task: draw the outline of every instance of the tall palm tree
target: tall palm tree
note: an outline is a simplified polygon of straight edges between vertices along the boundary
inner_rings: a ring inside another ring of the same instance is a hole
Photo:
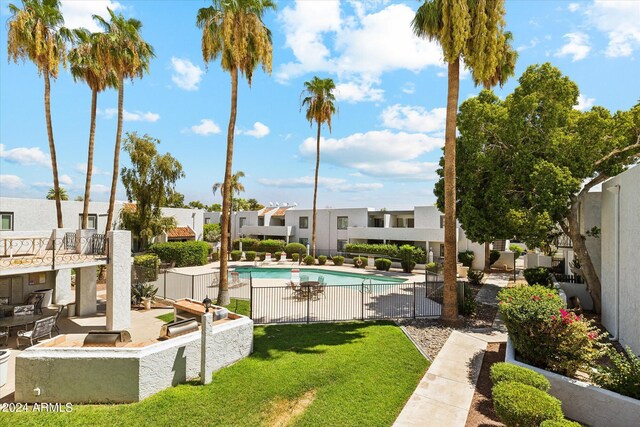
[[[22,0],[22,9],[10,3],[8,7],[12,15],[8,22],[7,42],[9,59],[15,62],[29,60],[35,64],[39,73],[44,77],[44,99],[46,124],[53,176],[54,192],[56,202],[57,224],[59,228],[63,227],[62,207],[61,207],[57,161],[51,114],[50,99],[50,78],[57,79],[60,64],[66,66],[66,42],[70,37],[69,31],[63,27],[64,21],[58,0]]]
[[[105,66],[102,60],[98,55],[99,45],[107,42],[105,33],[91,33],[85,29],[77,29],[73,31],[77,44],[69,53],[70,70],[75,82],[80,80],[85,82],[91,90],[92,94],[91,98],[90,127],[87,164],[82,221],[81,229],[85,229],[88,225],[88,215],[93,162],[97,101],[98,93],[109,87],[117,86],[117,80],[114,72]]]
[[[212,0],[212,6],[199,9],[196,24],[202,31],[202,53],[206,64],[220,57],[222,69],[231,73],[231,105],[227,136],[227,144],[225,174],[222,190],[223,201],[221,223],[222,227],[220,269],[220,283],[217,301],[218,305],[228,305],[229,301],[227,256],[229,251],[229,233],[231,194],[231,184],[233,149],[237,108],[238,73],[245,75],[251,87],[253,72],[260,63],[264,71],[270,74],[272,66],[272,48],[271,33],[261,19],[267,10],[277,8],[271,0]]]
[[[504,30],[504,0],[486,0],[482,1],[462,0],[427,0],[419,7],[411,24],[415,34],[439,43],[442,47],[444,59],[448,65],[448,89],[446,113],[444,160],[444,193],[445,209],[444,238],[445,242],[444,277],[444,300],[441,320],[450,323],[458,323],[456,268],[457,254],[456,215],[456,121],[459,96],[459,71],[461,58],[470,69],[474,82],[488,86],[498,82],[502,83],[508,76],[508,60],[504,59],[512,50]]]
[[[244,185],[240,182],[240,178],[246,177],[244,171],[238,171],[231,176],[231,186],[230,184],[231,191],[229,208],[230,210],[230,218],[233,214],[233,192],[239,196],[240,193],[245,191]],[[212,190],[214,197],[219,189],[223,189],[224,183],[222,182],[213,183]],[[228,239],[231,240],[231,229],[230,227],[231,221],[229,221]]]
[[[105,233],[110,230],[113,222],[116,191],[119,170],[119,159],[121,143],[123,118],[124,84],[124,79],[142,78],[148,71],[150,60],[155,56],[153,47],[144,40],[140,34],[142,23],[138,20],[131,18],[127,19],[121,14],[116,14],[108,7],[108,12],[110,16],[110,23],[100,16],[94,15],[93,17],[103,29],[106,36],[106,43],[99,43],[96,47],[97,57],[104,66],[113,71],[117,77],[118,97],[118,113],[110,198],[109,202],[107,222]]]
[[[59,187],[57,193],[55,188],[50,188],[46,196],[47,201],[48,200],[58,200],[65,201],[69,200],[68,194],[65,188],[63,187]]]
[[[333,80],[329,78],[323,79],[314,76],[311,81],[304,82],[305,88],[302,95],[306,95],[302,100],[301,107],[307,106],[306,114],[306,118],[312,126],[314,122],[317,124],[317,134],[316,157],[314,185],[313,207],[312,220],[312,256],[315,257],[316,249],[316,216],[317,200],[318,178],[320,158],[320,149],[321,127],[323,123],[327,124],[331,133],[332,116],[336,113],[334,90],[335,90],[335,84]]]

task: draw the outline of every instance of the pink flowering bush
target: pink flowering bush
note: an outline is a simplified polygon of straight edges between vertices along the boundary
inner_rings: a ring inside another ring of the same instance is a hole
[[[556,291],[542,286],[523,286],[501,290],[498,296],[501,317],[507,327],[510,338],[519,357],[523,362],[564,375],[573,376],[580,367],[591,365],[603,352],[599,331],[591,322],[576,314],[566,310]]]

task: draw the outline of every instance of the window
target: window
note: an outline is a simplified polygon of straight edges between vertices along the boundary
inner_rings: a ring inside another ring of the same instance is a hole
[[[12,231],[13,229],[13,212],[3,212],[1,213],[0,214],[0,230],[5,231]]]
[[[97,228],[97,214],[88,214],[87,229],[92,229],[96,230]],[[79,213],[79,227],[82,228],[82,223],[83,215]]]
[[[308,217],[299,217],[299,228],[302,229],[307,229],[308,227]]]
[[[239,228],[241,228],[245,225],[247,218],[245,217],[240,217],[239,220]]]
[[[264,217],[259,217],[258,220],[258,226],[264,226]]]
[[[308,245],[309,241],[309,239],[307,238],[300,238],[299,241],[299,243],[305,245],[305,246]]]
[[[407,221],[407,227],[410,228],[414,228],[414,218],[409,218]]]
[[[205,218],[204,221],[205,224],[210,224],[211,219],[209,218]]]
[[[396,218],[396,227],[399,228],[404,228],[404,222],[403,218]]]
[[[347,240],[337,240],[337,251],[339,252],[343,252],[345,247],[347,243]]]
[[[374,218],[373,221],[373,227],[378,228],[383,228],[384,226],[384,219],[382,218]]]
[[[440,244],[440,257],[442,257],[443,259],[445,250],[444,248],[444,244]]]
[[[338,216],[337,219],[337,229],[342,230],[346,230],[348,227],[348,217],[346,216]]]
[[[444,215],[440,215],[440,228],[444,228],[444,221],[445,217]]]

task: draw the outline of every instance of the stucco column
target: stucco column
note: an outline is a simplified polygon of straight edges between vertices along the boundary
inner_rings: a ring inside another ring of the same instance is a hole
[[[201,383],[206,385],[212,382],[213,366],[212,360],[208,360],[213,358],[213,346],[214,342],[213,337],[213,316],[211,312],[202,315],[201,320]]]
[[[106,324],[107,330],[120,330],[130,328],[131,318],[130,310],[131,302],[131,235],[130,231],[122,230],[110,231],[107,235],[108,242],[109,260],[107,267],[107,320]]]
[[[76,269],[76,285],[75,289],[76,297],[76,316],[82,316],[97,314],[97,292],[96,287],[97,277],[96,266],[89,266]]]
[[[69,303],[73,301],[74,297],[71,288],[71,269],[61,269],[54,272],[55,277],[54,294],[54,303],[57,305],[64,305]]]

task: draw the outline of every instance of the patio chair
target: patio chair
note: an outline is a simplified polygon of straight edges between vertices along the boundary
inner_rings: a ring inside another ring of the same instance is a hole
[[[8,330],[6,331],[0,331],[0,342],[2,342],[2,346],[6,345],[9,337],[9,333]]]
[[[27,305],[18,305],[13,307],[13,315],[16,316],[30,316],[35,314],[35,307],[32,303]]]
[[[61,316],[62,312],[64,308],[64,305],[59,305],[58,308],[58,310],[54,317],[55,317],[53,328],[54,328],[57,334],[60,334],[60,332],[59,328],[57,324],[58,321]]]
[[[22,340],[29,341],[30,345],[34,345],[39,339],[47,337],[50,338],[52,337],[52,329],[55,324],[55,316],[51,316],[36,321],[32,330],[24,330],[18,331],[17,338],[17,347],[20,348],[20,344]]]
[[[10,298],[8,297],[0,297],[0,305],[9,305]]]
[[[32,314],[38,313],[42,314],[42,310],[41,306],[44,299],[44,295],[45,294],[41,293],[31,292],[27,297],[22,305],[23,306],[33,305],[34,306],[34,310]]]

